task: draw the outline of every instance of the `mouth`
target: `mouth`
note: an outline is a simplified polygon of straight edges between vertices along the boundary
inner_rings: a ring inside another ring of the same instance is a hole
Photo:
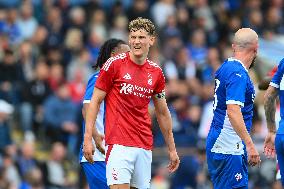
[[[135,50],[140,50],[142,48],[140,47],[134,47]]]

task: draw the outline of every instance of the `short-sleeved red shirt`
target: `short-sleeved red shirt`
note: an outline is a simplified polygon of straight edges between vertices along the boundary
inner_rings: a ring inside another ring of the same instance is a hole
[[[163,92],[165,85],[165,79],[161,69],[157,64],[147,59],[143,65],[139,65],[130,60],[129,53],[123,53],[111,58],[103,65],[95,86],[103,91],[107,92],[106,99],[105,97],[106,107],[105,134],[106,144],[118,144],[126,146],[140,147],[148,150],[152,149],[153,143],[153,139],[151,127],[151,119],[148,110],[148,105],[152,96],[159,93]]]

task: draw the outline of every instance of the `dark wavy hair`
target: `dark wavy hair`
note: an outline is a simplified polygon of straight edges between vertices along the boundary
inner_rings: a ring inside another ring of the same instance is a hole
[[[122,44],[126,44],[126,42],[122,40],[113,38],[106,41],[105,42],[101,47],[100,50],[96,63],[93,67],[95,69],[101,68],[106,61],[111,57],[111,53],[113,52],[115,48]]]

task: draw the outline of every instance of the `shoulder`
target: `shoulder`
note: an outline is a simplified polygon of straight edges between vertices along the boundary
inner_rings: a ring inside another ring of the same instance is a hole
[[[228,59],[228,60],[224,62],[224,65],[229,73],[243,73],[241,74],[247,73],[246,69],[244,67],[241,63],[241,62],[238,61],[233,59],[232,60]]]
[[[242,80],[247,78],[248,76],[248,74],[244,67],[238,62],[234,60],[226,60],[221,66],[215,74],[222,75],[223,78],[226,78],[227,81],[229,81],[233,79],[238,78]],[[236,76],[238,77],[235,77]]]
[[[234,65],[236,65],[235,63],[231,61],[225,60],[223,63],[216,72],[217,75],[226,75],[226,76],[236,71],[237,69],[238,68]]]
[[[96,81],[98,77],[99,73],[100,72],[97,72],[95,73],[89,78],[88,83],[90,83]]]
[[[87,86],[87,91],[89,87],[93,86],[96,82],[98,78],[99,74],[99,72],[94,73],[90,78],[89,78]]]
[[[151,69],[156,69],[154,70],[162,71],[161,67],[156,63],[148,59],[147,60],[146,59],[147,63]]]
[[[115,65],[117,64],[125,61],[127,57],[127,54],[126,53],[123,53],[119,54],[115,56],[109,58],[104,64],[102,68],[102,70],[108,71],[108,70],[111,65]]]

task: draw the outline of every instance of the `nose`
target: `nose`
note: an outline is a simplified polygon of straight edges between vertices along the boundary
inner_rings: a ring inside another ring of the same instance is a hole
[[[135,38],[134,40],[134,44],[140,43],[140,42],[139,38]]]

